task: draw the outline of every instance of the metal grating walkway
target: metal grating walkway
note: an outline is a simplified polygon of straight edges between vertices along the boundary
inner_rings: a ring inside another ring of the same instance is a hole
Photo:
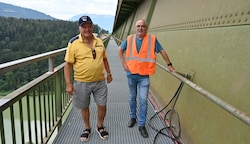
[[[113,39],[111,38],[107,47],[108,58],[112,72],[113,80],[112,84],[108,84],[109,92],[108,99],[107,112],[105,120],[104,125],[109,133],[109,139],[105,140],[100,139],[99,136],[95,130],[97,122],[97,114],[96,116],[97,109],[95,104],[92,98],[90,109],[91,114],[90,118],[92,129],[92,133],[88,142],[80,142],[80,136],[84,129],[84,126],[80,114],[80,110],[72,108],[72,109],[60,130],[58,134],[52,144],[83,144],[81,143],[97,144],[152,144],[156,135],[156,131],[151,128],[147,123],[146,127],[149,134],[149,138],[144,138],[140,135],[137,124],[132,128],[128,128],[127,124],[129,120],[128,94],[127,80],[123,69],[121,65],[117,51],[117,45]],[[157,144],[173,144],[174,142],[169,138],[163,135],[158,135],[155,142]],[[165,123],[159,118],[154,118],[151,123],[158,129],[165,128]],[[148,118],[155,114],[155,110],[149,101],[148,114]]]

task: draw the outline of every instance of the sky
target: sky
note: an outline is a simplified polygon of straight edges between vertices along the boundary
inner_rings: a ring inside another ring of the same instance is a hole
[[[67,20],[76,15],[81,14],[89,14],[106,15],[110,15],[115,16],[117,5],[118,0],[0,0],[0,2],[22,7],[25,8],[33,9],[51,16],[55,18],[63,20]]]

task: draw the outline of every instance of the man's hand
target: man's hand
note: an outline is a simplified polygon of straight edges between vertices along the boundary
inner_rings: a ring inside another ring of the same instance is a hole
[[[111,74],[107,76],[107,83],[111,83],[113,79]]]
[[[124,69],[124,71],[129,71],[127,64],[124,62],[122,62],[122,65]]]
[[[168,68],[170,71],[171,72],[176,72],[174,67],[172,66],[168,66]]]
[[[73,95],[74,87],[73,89],[73,84],[71,82],[70,84],[66,84],[66,91],[69,95]]]

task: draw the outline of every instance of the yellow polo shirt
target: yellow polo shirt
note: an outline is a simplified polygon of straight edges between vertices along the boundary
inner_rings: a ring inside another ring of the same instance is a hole
[[[94,37],[94,41],[93,45],[96,52],[96,57],[94,60],[92,53],[92,49],[86,44],[82,41],[82,38],[80,33],[79,35],[78,35],[74,37],[69,41],[65,57],[65,61],[73,64],[74,78],[76,80],[82,82],[93,82],[100,81],[105,79],[104,74],[104,64],[103,59],[108,57],[107,56],[104,45],[101,39],[95,36]]]

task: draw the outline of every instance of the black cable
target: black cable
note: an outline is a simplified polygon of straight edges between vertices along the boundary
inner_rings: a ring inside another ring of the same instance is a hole
[[[165,107],[164,107],[159,111],[157,112],[150,118],[148,123],[151,128],[157,132],[157,133],[154,138],[153,143],[154,144],[155,144],[156,140],[157,137],[161,134],[167,137],[172,139],[172,140],[177,142],[178,144],[182,144],[180,140],[179,139],[181,131],[181,127],[178,135],[179,136],[172,137],[174,136],[170,136],[167,134],[163,133],[163,130],[168,129],[170,129],[171,132],[174,133],[172,129],[171,128],[171,117],[173,112],[176,112],[176,113],[178,117],[179,120],[179,118],[178,113],[174,110],[174,108],[179,97],[179,95],[181,91],[184,84],[184,82],[181,82],[177,90],[174,95]],[[172,101],[174,101],[174,102],[171,109],[164,115],[164,120],[167,116],[167,114],[170,114],[170,126],[167,126],[159,130],[152,126],[151,123],[152,119],[160,113],[169,106]],[[178,125],[180,126],[180,121],[178,121]]]

